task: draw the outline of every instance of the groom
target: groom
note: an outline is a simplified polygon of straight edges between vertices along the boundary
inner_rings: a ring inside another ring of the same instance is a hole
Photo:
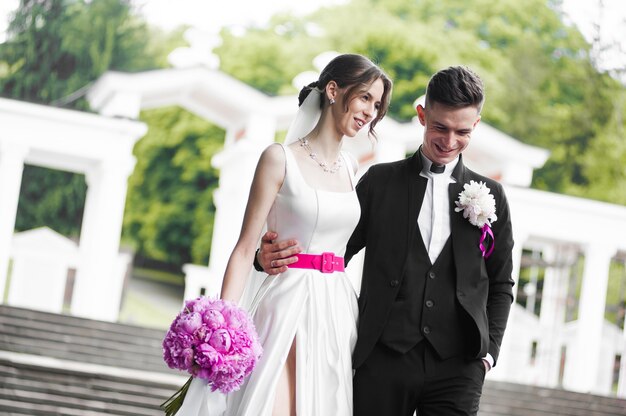
[[[357,192],[361,206],[361,218],[347,246],[345,261],[366,247],[359,304],[358,340],[353,354],[354,380],[354,414],[358,416],[411,415],[416,409],[419,416],[476,415],[486,372],[496,364],[512,301],[512,229],[508,204],[501,184],[465,168],[461,153],[469,144],[472,132],[479,122],[484,97],[482,80],[466,67],[450,67],[435,74],[428,84],[425,105],[417,105],[417,115],[424,128],[423,144],[413,156],[401,161],[373,165],[358,183]],[[491,227],[483,225],[455,210],[464,186],[475,190],[480,182],[486,184],[490,195],[485,201],[495,201],[495,216],[490,217]],[[292,242],[271,242],[279,236],[267,232],[257,257],[266,272],[273,274],[284,271],[300,250]]]

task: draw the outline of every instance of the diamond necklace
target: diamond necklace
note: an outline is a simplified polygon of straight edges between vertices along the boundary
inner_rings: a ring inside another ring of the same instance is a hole
[[[340,156],[336,161],[329,167],[327,163],[319,160],[316,153],[311,148],[307,138],[303,137],[298,139],[300,143],[300,146],[304,148],[308,153],[311,158],[325,171],[323,172],[332,173],[336,173],[340,169],[342,165]]]

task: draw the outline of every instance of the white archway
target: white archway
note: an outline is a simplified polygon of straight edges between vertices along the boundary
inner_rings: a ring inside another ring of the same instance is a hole
[[[224,149],[212,159],[212,164],[220,170],[219,186],[214,195],[216,210],[212,241],[212,248],[208,266],[185,266],[186,277],[185,298],[197,296],[201,290],[211,288],[211,293],[219,289],[228,258],[238,236],[249,188],[258,158],[263,149],[275,140],[276,131],[286,129],[297,108],[296,97],[271,97],[219,71],[201,68],[159,70],[133,74],[110,72],[104,74],[93,86],[88,96],[91,106],[102,114],[110,116],[137,118],[141,109],[178,105],[216,124],[226,131]]]
[[[148,130],[144,124],[136,121],[110,118],[97,115],[0,98],[0,218],[0,293],[4,293],[13,236],[24,163],[56,169],[85,174],[88,187],[79,246],[79,263],[74,284],[71,308],[72,314],[89,318],[113,321],[117,319],[123,281],[118,256],[120,238],[128,178],[136,162],[131,152],[135,143]]]

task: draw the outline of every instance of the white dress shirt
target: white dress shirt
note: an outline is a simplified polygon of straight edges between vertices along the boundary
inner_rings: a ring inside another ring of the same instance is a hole
[[[428,182],[418,219],[418,223],[421,234],[432,264],[434,264],[442,249],[450,235],[450,203],[448,189],[450,183],[457,182],[451,175],[458,162],[458,157],[451,162],[445,165],[445,169],[443,173],[437,174],[430,171],[432,162],[428,159],[420,152],[420,157],[422,158],[423,166],[420,176],[427,178]]]

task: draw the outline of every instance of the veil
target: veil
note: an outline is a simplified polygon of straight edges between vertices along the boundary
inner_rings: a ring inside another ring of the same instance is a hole
[[[321,108],[322,90],[313,87],[310,92],[299,108],[288,130],[286,137],[284,141],[284,145],[288,145],[295,142],[312,131],[321,116]],[[258,272],[252,269],[247,279],[242,296],[239,303],[240,307],[252,314],[254,312],[259,290],[264,280],[268,276],[263,272]],[[261,243],[259,239],[257,246]]]
[[[312,131],[319,119],[321,114],[321,103],[322,91],[317,88],[312,88],[311,91],[297,111],[296,115],[288,130],[284,143],[286,145],[296,142],[300,138],[305,136]]]

